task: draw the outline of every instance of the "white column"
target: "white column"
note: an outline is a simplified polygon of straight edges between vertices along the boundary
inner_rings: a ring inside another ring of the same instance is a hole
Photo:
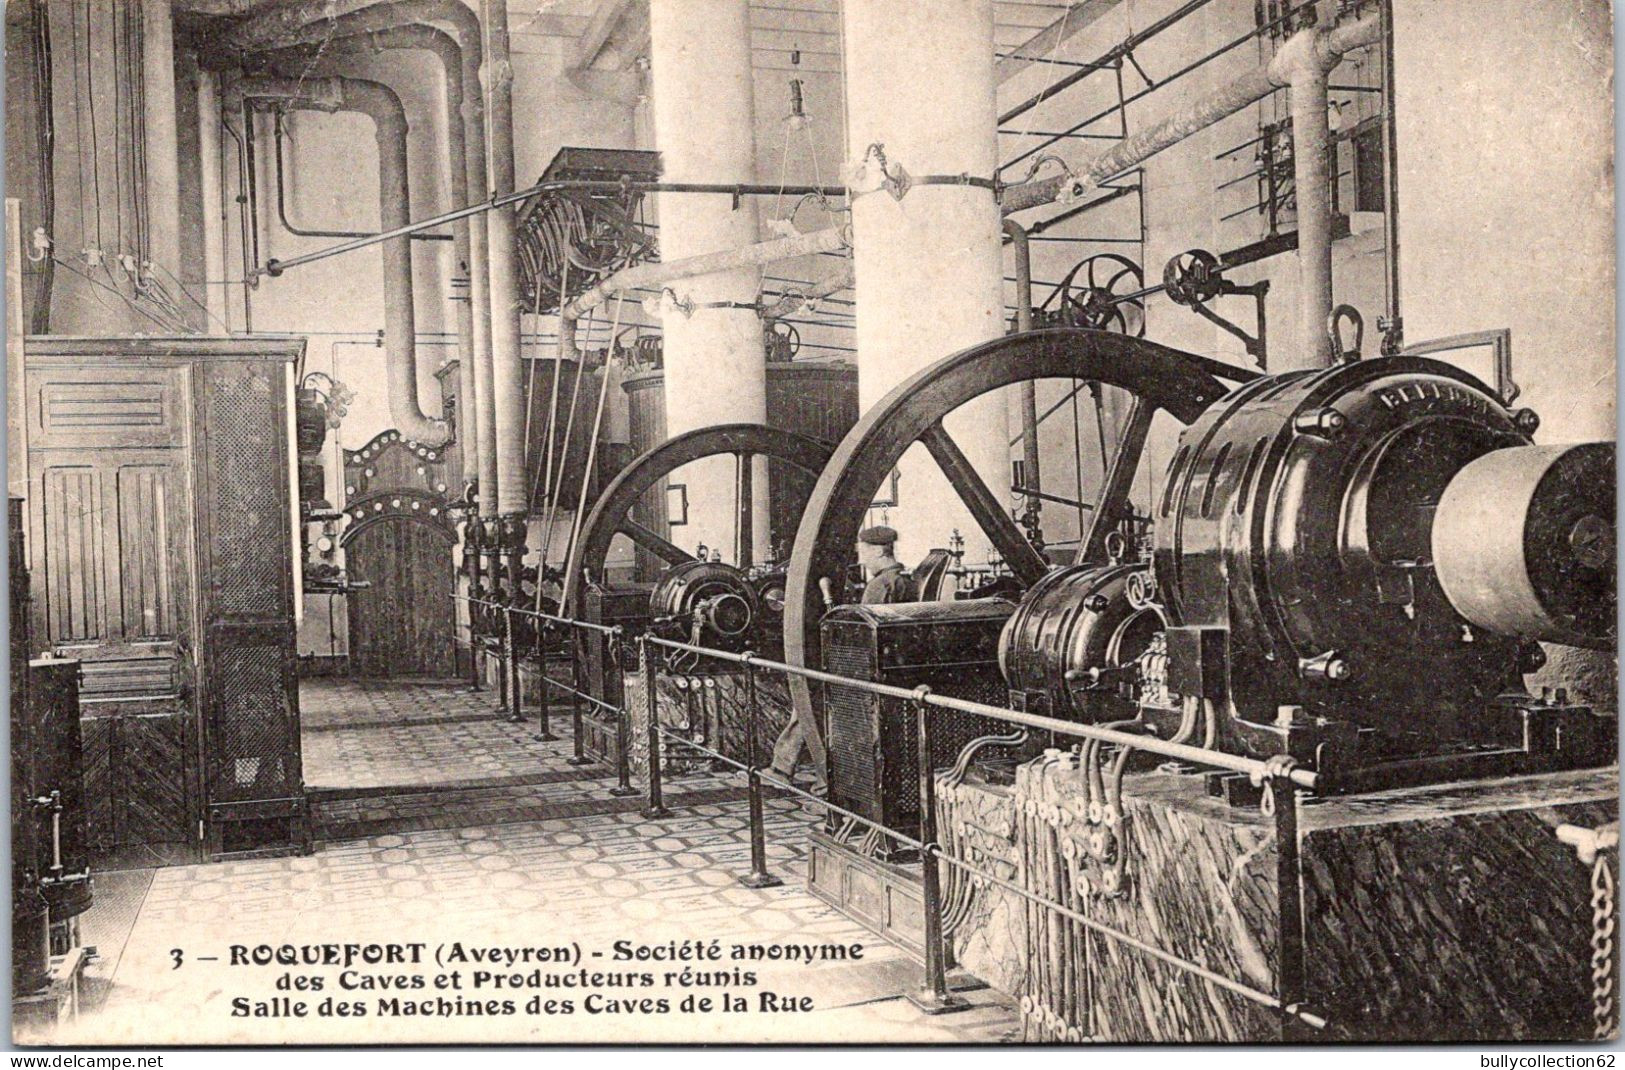
[[[755,126],[748,3],[744,0],[650,0],[654,127],[667,181],[753,182]],[[760,321],[753,308],[695,307],[690,315],[671,307],[663,315],[666,416],[669,436],[719,423],[766,421],[765,361]],[[754,201],[722,195],[659,194],[660,256],[669,261],[741,246],[758,240]],[[717,458],[685,467],[671,480],[687,486],[689,525],[673,529],[672,539],[689,552],[699,543],[722,548],[725,561],[735,562],[735,466],[731,458]],[[671,286],[677,300],[698,306],[756,301],[760,272],[752,268],[689,278]],[[766,460],[758,459],[753,478],[753,556],[759,562],[769,549]]]
[[[908,376],[949,354],[1004,333],[1000,212],[990,189],[964,185],[916,185],[900,201],[884,190],[858,195],[853,202],[860,405],[866,410]],[[993,0],[844,0],[849,155],[860,161],[872,144],[882,144],[887,162],[914,175],[992,176],[997,164]],[[911,566],[932,547],[945,546],[954,527],[966,535],[967,562],[981,562],[989,544],[923,448],[913,448],[900,467],[899,505],[884,518],[900,531],[899,555]],[[1009,426],[1002,392],[994,392],[960,409],[944,425],[999,500],[1010,502]]]

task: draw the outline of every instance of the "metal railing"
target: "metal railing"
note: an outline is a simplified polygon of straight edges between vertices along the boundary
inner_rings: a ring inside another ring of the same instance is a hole
[[[757,748],[750,746],[744,768],[750,779],[752,874],[765,873],[760,787],[763,781],[921,852],[925,976],[914,1003],[931,1012],[957,1009],[964,1002],[948,988],[940,870],[930,859],[954,867],[974,879],[1003,889],[1105,937],[1283,1015],[1284,1021],[1321,1030],[1327,1021],[1303,1005],[1305,962],[1297,829],[1297,788],[1314,788],[1317,776],[1284,756],[1261,760],[936,694],[928,686],[908,689],[769,660],[749,652],[733,653],[644,634],[639,639],[646,705],[649,764],[647,817],[664,816],[658,742],[661,736],[739,768],[742,764],[659,726],[653,647],[682,652],[744,666],[747,682],[747,736],[754,741],[759,712],[754,701],[756,672],[765,669],[818,682],[834,684],[909,703],[913,707],[917,746],[921,828],[918,840],[756,770]],[[1193,765],[1246,775],[1263,789],[1261,808],[1275,824],[1279,899],[1278,992],[1271,993],[1226,976],[944,852],[938,838],[932,741],[932,710],[948,710],[1157,755]]]
[[[922,913],[924,973],[919,992],[910,997],[922,1009],[939,1013],[967,1005],[949,988],[940,865],[952,866],[973,882],[996,887],[1123,946],[1279,1014],[1284,1026],[1324,1030],[1327,1021],[1305,1005],[1306,978],[1298,834],[1298,789],[1314,789],[1317,775],[1284,756],[1261,760],[1102,727],[1063,720],[933,693],[928,686],[909,689],[779,662],[748,652],[730,652],[645,634],[636,638],[645,709],[647,762],[645,818],[669,816],[666,804],[661,742],[684,748],[746,775],[750,870],[738,880],[747,887],[760,888],[783,883],[769,870],[766,848],[764,787],[772,787],[921,854],[922,862]],[[1277,991],[1270,992],[1225,975],[944,851],[938,838],[932,714],[950,711],[1152,755],[1192,766],[1247,776],[1262,791],[1261,811],[1274,822],[1279,922],[1277,941]],[[760,707],[757,677],[764,671],[852,688],[911,705],[914,715],[921,815],[918,839],[800,788],[760,766]],[[663,727],[659,714],[658,649],[741,666],[745,679],[745,761]],[[575,630],[568,646],[571,670],[569,686],[547,674],[545,640],[537,643],[541,657],[537,692],[543,739],[549,714],[548,687],[557,687],[571,694],[576,760],[585,765],[580,705],[584,700],[615,716],[617,739],[617,784],[611,795],[636,795],[630,779],[631,710],[581,691],[579,634],[596,633],[619,648],[625,639],[623,629],[454,593],[453,598],[503,613],[503,632],[498,653],[511,680],[504,702],[523,717],[516,687],[518,661],[525,656],[514,645],[514,616],[532,617],[552,628]]]
[[[573,753],[568,764],[581,766],[595,763],[586,753],[582,711],[583,702],[615,717],[617,737],[616,786],[609,791],[613,796],[630,796],[638,793],[631,783],[629,758],[630,726],[627,711],[583,689],[581,634],[595,634],[609,639],[612,651],[618,651],[624,631],[618,626],[605,626],[487,599],[475,598],[453,590],[451,597],[472,607],[478,606],[502,613],[503,629],[495,656],[501,661],[503,686],[500,700],[513,723],[526,723],[519,667],[527,656],[516,641],[515,617],[527,618],[540,622],[533,655],[537,663],[536,681],[537,731],[533,739],[544,742],[558,739],[551,730],[551,689],[558,689],[569,696]],[[555,678],[549,673],[548,629],[571,629],[564,644],[569,664],[569,684]],[[479,633],[470,620],[471,675],[476,689],[480,686]]]

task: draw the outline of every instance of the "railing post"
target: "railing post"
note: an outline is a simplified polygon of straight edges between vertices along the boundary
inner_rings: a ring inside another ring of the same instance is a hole
[[[468,601],[469,617],[468,631],[469,643],[470,673],[469,692],[478,693],[484,690],[479,657],[480,639],[477,618],[480,608],[477,601],[471,596]]]
[[[538,730],[534,738],[538,742],[554,741],[558,738],[550,729],[550,697],[548,671],[548,653],[542,618],[534,618],[537,638],[538,670]]]
[[[658,717],[657,679],[653,649],[646,635],[640,639],[646,700],[648,759],[648,805],[641,811],[645,818],[655,818],[667,816],[670,812],[663,804],[661,773],[660,736]]]
[[[514,618],[514,609],[508,605],[502,605],[504,623],[504,643],[503,676],[509,711],[508,721],[520,724],[524,722],[519,674],[518,653],[515,637]]]
[[[740,883],[746,887],[758,889],[782,885],[782,880],[768,872],[765,851],[765,825],[761,778],[758,769],[758,712],[756,670],[752,660],[754,653],[746,650],[741,656],[746,672],[746,735],[749,824],[751,870],[749,874],[740,878]],[[718,745],[722,735],[718,732]]]
[[[909,996],[910,1002],[926,1014],[944,1014],[969,1009],[970,1004],[950,991],[946,978],[946,963],[941,907],[941,893],[935,806],[935,774],[930,743],[930,708],[926,700],[931,688],[922,686],[915,690],[914,700],[917,734],[922,872],[925,973],[920,989]]]
[[[568,645],[570,669],[570,688],[571,728],[573,740],[572,756],[567,760],[567,764],[578,766],[592,764],[592,759],[586,757],[581,704],[582,685],[580,667],[580,644],[584,641],[597,641],[596,639],[584,640],[582,636],[594,634],[584,632],[573,623],[568,626]]]
[[[631,741],[630,712],[625,703],[625,692],[623,686],[617,689],[622,697],[622,704],[616,711],[617,785],[609,790],[609,794],[616,797],[626,797],[636,794],[637,790],[632,786],[630,776],[630,751]],[[615,672],[620,673],[620,665],[624,652],[620,645],[622,634],[618,626],[611,632],[611,643],[616,644],[613,648],[612,667]]]
[[[1301,869],[1299,849],[1297,788],[1289,777],[1295,761],[1285,755],[1267,760],[1262,810],[1274,819],[1277,860],[1276,870],[1279,926],[1278,935],[1278,993],[1282,1010],[1282,1040],[1303,1039],[1307,1030],[1302,1029],[1299,1014],[1306,1009],[1303,1005],[1306,994],[1306,971]]]

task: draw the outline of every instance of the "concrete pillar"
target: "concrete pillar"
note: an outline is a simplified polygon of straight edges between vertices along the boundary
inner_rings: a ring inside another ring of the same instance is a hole
[[[853,202],[860,405],[866,410],[907,376],[953,352],[1000,335],[1004,331],[1000,210],[990,189],[956,184],[913,186],[900,201],[884,190],[857,195]],[[843,4],[849,152],[858,161],[874,143],[882,144],[887,162],[917,176],[937,174],[992,176],[997,163],[993,0],[922,0],[904,5],[889,0],[848,0]],[[945,546],[954,527],[965,533],[968,564],[983,561],[989,544],[923,448],[913,448],[900,467],[899,504],[884,516],[900,533],[899,554],[911,566],[932,547]],[[1009,428],[1004,397],[997,391],[965,406],[946,421],[945,427],[1001,502],[1010,502]]]
[[[754,109],[748,7],[746,0],[652,0],[650,16],[654,125],[666,179],[674,181],[754,182]],[[684,279],[671,287],[677,301],[697,306],[687,314],[667,299],[663,315],[666,413],[669,436],[723,422],[766,422],[765,360],[760,319],[752,307],[699,307],[756,301],[760,269],[749,268]],[[738,247],[758,240],[755,204],[747,197],[736,206],[730,196],[658,195],[661,257],[667,261]],[[735,562],[735,463],[729,457],[691,464],[671,478],[687,487],[689,525],[672,529],[673,542],[692,552],[698,543],[722,549],[725,561]],[[766,463],[758,458],[752,479],[753,559],[761,561],[769,549]]]

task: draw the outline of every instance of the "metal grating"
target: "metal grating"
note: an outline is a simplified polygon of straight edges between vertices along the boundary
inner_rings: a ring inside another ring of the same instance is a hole
[[[265,799],[288,795],[296,789],[289,766],[289,711],[285,702],[284,655],[282,645],[254,645],[222,644],[218,655],[214,702],[212,784],[209,796],[211,803]]]
[[[854,687],[830,684],[825,689],[829,730],[830,782],[835,802],[874,820],[884,820],[876,781],[879,770],[877,696]],[[873,632],[865,627],[830,625],[824,631],[824,669],[829,672],[858,679],[874,679]]]
[[[288,522],[277,477],[276,418],[270,378],[260,371],[231,369],[211,377],[206,414],[214,533],[212,587],[218,613],[263,616],[277,615],[283,606],[284,557],[267,549],[283,545],[283,528]]]

